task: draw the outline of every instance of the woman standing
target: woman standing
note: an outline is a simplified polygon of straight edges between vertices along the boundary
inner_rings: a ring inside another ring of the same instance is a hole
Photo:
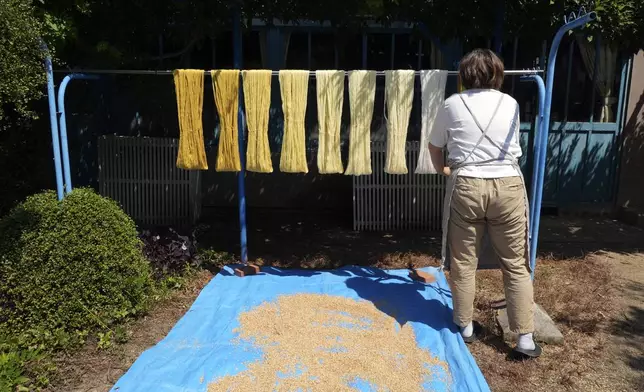
[[[443,173],[449,177],[445,199],[443,223],[443,264],[450,272],[454,309],[454,321],[461,329],[461,334],[466,343],[476,341],[481,327],[473,322],[473,303],[475,295],[475,276],[485,231],[501,263],[510,328],[519,338],[515,353],[532,358],[539,357],[542,349],[533,341],[534,321],[533,289],[528,258],[528,239],[527,196],[518,160],[522,153],[519,142],[519,105],[513,98],[499,91],[503,83],[504,69],[502,61],[490,50],[477,49],[466,55],[460,62],[459,73],[465,91],[448,98],[432,129],[429,148],[435,168],[444,168]],[[448,162],[444,163],[443,149],[447,150]]]

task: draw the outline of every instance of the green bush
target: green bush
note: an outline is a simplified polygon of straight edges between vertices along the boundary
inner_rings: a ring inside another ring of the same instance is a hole
[[[106,330],[119,321],[144,310],[153,287],[149,265],[143,254],[134,223],[116,203],[86,189],[76,189],[60,203],[52,191],[31,196],[0,221],[0,334],[18,340],[18,346],[51,349],[70,347],[83,341],[88,334],[100,330]]]

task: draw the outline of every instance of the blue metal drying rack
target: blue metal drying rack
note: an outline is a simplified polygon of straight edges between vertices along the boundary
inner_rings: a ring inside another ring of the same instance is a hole
[[[539,104],[539,113],[535,122],[534,162],[530,192],[529,231],[530,253],[530,262],[533,280],[536,263],[536,257],[545,171],[555,66],[558,49],[562,38],[569,31],[583,26],[596,18],[596,12],[586,12],[582,7],[577,14],[573,13],[568,17],[564,17],[564,24],[558,31],[553,40],[548,59],[545,86],[542,78],[538,74],[542,70],[507,70],[506,75],[522,75],[522,80],[535,82],[538,86]],[[58,93],[58,112],[56,106],[54,80],[51,58],[44,41],[41,46],[45,54],[45,68],[47,76],[47,87],[57,192],[58,199],[62,200],[65,194],[73,191],[67,139],[67,130],[65,106],[65,96],[68,83],[75,79],[88,80],[98,79],[98,74],[151,75],[172,75],[172,71],[136,70],[86,70],[81,73],[71,73],[62,80]],[[238,199],[239,209],[241,262],[247,265],[248,257],[245,185],[245,172],[246,166],[243,140],[244,136],[243,89],[240,84],[239,90],[238,135],[241,166],[241,170],[238,174]],[[233,20],[234,67],[242,70],[242,48],[241,15],[238,9]],[[453,76],[457,72],[449,71]],[[379,71],[378,76],[385,74]]]
[[[532,271],[532,278],[534,281],[534,273],[536,265],[536,259],[544,183],[545,169],[550,123],[553,85],[555,73],[556,58],[561,41],[565,34],[574,29],[579,28],[596,19],[596,12],[591,12],[587,13],[582,7],[577,14],[572,13],[568,18],[564,17],[564,24],[557,32],[552,42],[548,58],[545,89],[543,103],[539,110],[539,128],[536,136],[535,151],[535,162],[531,187],[530,214],[531,219],[530,228],[530,263]]]

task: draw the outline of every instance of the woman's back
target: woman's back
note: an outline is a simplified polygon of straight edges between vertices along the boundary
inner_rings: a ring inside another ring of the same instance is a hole
[[[508,95],[492,89],[473,89],[452,96],[445,101],[445,108],[438,116],[432,137],[444,137],[443,145],[447,148],[449,162],[473,164],[472,163],[489,162],[480,166],[466,166],[460,171],[459,176],[483,178],[496,178],[516,176],[520,174],[510,164],[520,157],[522,153],[519,140],[519,108],[515,99]],[[487,136],[480,140],[487,125]],[[482,129],[478,127],[476,120]],[[438,143],[441,141],[433,139]]]
[[[429,137],[429,150],[432,162],[437,171],[449,176],[446,185],[443,213],[442,266],[450,270],[454,323],[460,327],[463,340],[467,343],[475,342],[481,335],[481,328],[477,328],[473,320],[477,268],[484,238],[490,241],[503,272],[508,318],[511,331],[519,335],[513,354],[520,359],[540,357],[542,348],[534,342],[534,306],[528,243],[528,201],[525,186],[518,163],[521,152],[519,141],[519,110],[517,102],[511,97],[500,92],[504,78],[504,64],[495,53],[487,49],[477,49],[464,56],[459,65],[459,76],[466,91],[449,98],[440,112]],[[445,149],[448,154],[447,168],[444,159]]]

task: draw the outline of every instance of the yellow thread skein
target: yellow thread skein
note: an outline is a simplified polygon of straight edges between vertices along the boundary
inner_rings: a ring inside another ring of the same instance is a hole
[[[202,119],[203,105],[204,79],[204,71],[200,70],[175,70],[173,73],[177,102],[178,116],[180,133],[179,148],[176,165],[179,168],[190,170],[207,170],[208,166],[204,143]]]
[[[215,70],[211,72],[215,101],[220,120],[220,134],[216,170],[220,172],[239,172],[241,168],[238,139],[239,78],[240,70]]]
[[[268,137],[268,130],[271,96],[271,86],[272,72],[269,70],[251,70],[242,72],[246,115],[248,127],[247,164],[247,170],[252,172],[265,173],[272,173],[273,169]]]
[[[309,73],[308,71],[284,70],[279,72],[280,87],[284,117],[284,134],[280,162],[280,171],[288,173],[308,173],[306,154],[305,135],[305,118],[307,102]]]

